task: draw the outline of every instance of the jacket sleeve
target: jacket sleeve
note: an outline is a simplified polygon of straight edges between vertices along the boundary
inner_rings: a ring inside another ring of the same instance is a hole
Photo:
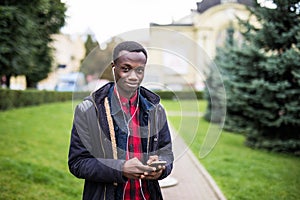
[[[119,160],[100,158],[96,158],[93,154],[93,145],[91,137],[92,132],[91,127],[88,126],[89,122],[87,117],[86,106],[81,105],[79,104],[76,108],[74,118],[73,126],[72,128],[70,144],[68,160],[68,164],[70,172],[76,177],[85,179],[91,181],[108,183],[112,183],[116,182],[119,183],[123,183],[127,180],[122,176],[122,170],[125,160]],[[98,119],[96,117],[95,121]]]
[[[156,112],[156,117],[158,117],[157,122],[158,122],[157,127],[158,125],[158,152],[159,160],[163,160],[168,162],[167,163],[166,168],[160,178],[161,179],[165,178],[166,177],[171,173],[173,166],[174,157],[172,149],[172,143],[170,131],[167,120],[166,114],[164,108],[160,105],[159,105]]]

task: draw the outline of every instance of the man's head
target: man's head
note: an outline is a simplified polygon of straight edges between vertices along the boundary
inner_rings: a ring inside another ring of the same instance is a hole
[[[118,58],[120,57],[120,53],[123,51],[132,52],[141,52],[145,55],[146,59],[146,61],[148,56],[144,47],[140,44],[134,41],[124,41],[126,42],[122,42],[115,46],[114,50],[113,51],[113,61],[114,63],[117,62]]]
[[[118,91],[122,96],[129,98],[135,93],[138,88],[144,77],[144,73],[145,67],[147,60],[147,53],[143,46],[136,42],[131,41],[127,41],[119,44],[114,48],[113,55],[113,60],[112,64],[114,75],[115,80],[117,85]]]

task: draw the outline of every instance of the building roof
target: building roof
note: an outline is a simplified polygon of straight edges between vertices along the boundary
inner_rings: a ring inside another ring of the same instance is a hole
[[[209,9],[210,8],[215,6],[218,5],[225,3],[236,3],[243,4],[247,6],[252,6],[253,4],[253,0],[204,0],[200,2],[195,3],[197,4],[197,12],[202,13]]]
[[[169,24],[164,24],[150,23],[150,26],[163,26],[161,27],[166,26],[192,26],[195,24],[191,23],[175,23],[177,22]]]
[[[213,7],[219,5],[227,3],[235,3],[242,4],[246,6],[253,6],[253,0],[204,0],[200,2],[195,3],[197,4],[197,10],[191,9],[193,11],[190,15],[186,16],[179,20],[173,21],[172,23],[168,24],[164,24],[150,23],[150,26],[159,26],[163,27],[164,26],[192,26],[194,25],[193,20],[193,14],[197,13],[201,13],[200,14]]]

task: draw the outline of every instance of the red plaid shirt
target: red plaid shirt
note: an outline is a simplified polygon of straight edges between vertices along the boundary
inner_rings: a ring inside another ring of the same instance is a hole
[[[127,148],[126,157],[127,160],[135,157],[142,161],[143,160],[142,156],[143,156],[141,139],[140,135],[139,126],[139,109],[137,106],[138,93],[136,91],[136,93],[129,101],[127,98],[120,96],[120,99],[124,113],[128,116],[127,120],[131,119],[128,124],[129,131],[130,133],[128,137],[128,144]],[[124,192],[125,192],[124,196],[124,200],[142,200],[146,199],[147,200],[151,198],[147,189],[146,182],[142,181],[140,183],[140,180],[129,179],[127,183],[125,185]],[[142,185],[142,190],[141,187],[141,183]]]

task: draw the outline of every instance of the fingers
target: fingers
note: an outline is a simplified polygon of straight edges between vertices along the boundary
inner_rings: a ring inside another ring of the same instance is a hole
[[[140,174],[127,173],[123,173],[124,176],[129,179],[140,179],[141,178],[141,174],[139,173]]]
[[[153,172],[146,172],[140,176],[141,179],[156,180],[160,177],[163,171],[163,169],[161,169],[161,170]]]
[[[158,170],[154,167],[153,167],[146,165],[141,165],[137,167],[142,171],[142,173],[146,172],[150,172]]]
[[[133,158],[133,159],[128,160],[124,163],[123,170],[123,175],[128,178],[131,179],[144,179],[155,180],[159,178],[164,170],[165,170],[165,166],[162,166],[160,165],[156,167],[152,167],[147,165],[143,165],[137,158]],[[151,163],[158,160],[158,156],[150,156],[148,162]]]
[[[155,167],[151,167],[146,165],[143,165],[137,158],[133,158],[126,161],[123,166],[123,175],[128,178],[131,179],[136,179],[140,178],[141,175],[145,173],[143,172],[148,172],[155,171],[156,169]]]
[[[159,165],[158,166],[155,171],[164,170],[165,170],[165,166]]]
[[[152,155],[154,156],[149,156],[149,158],[147,162],[147,163],[149,166],[152,162],[157,161],[159,160],[157,155]]]

